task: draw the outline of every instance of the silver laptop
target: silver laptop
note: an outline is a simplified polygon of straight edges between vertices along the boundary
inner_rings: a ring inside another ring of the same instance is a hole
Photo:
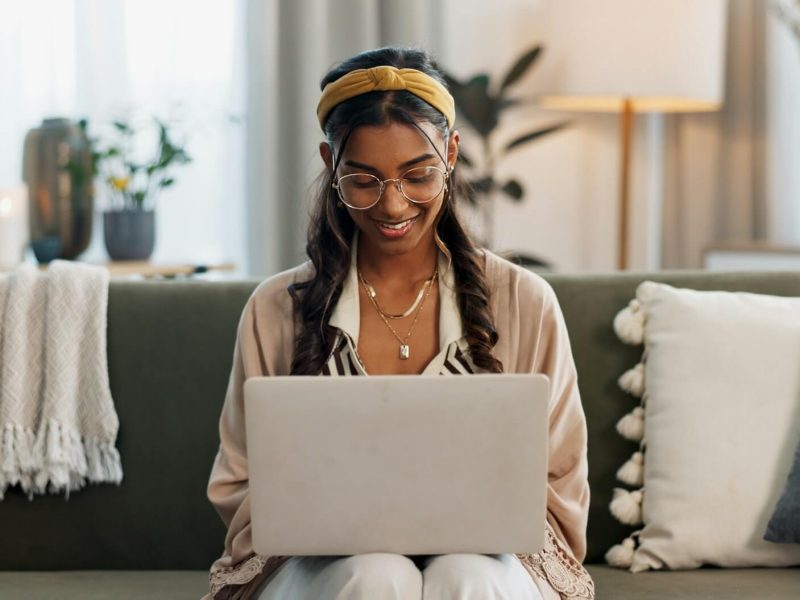
[[[484,553],[537,553],[544,545],[547,470],[548,378],[543,375],[486,375],[463,376],[257,377],[246,380],[244,388],[253,545],[256,552],[266,555],[347,555],[375,552],[406,554]]]

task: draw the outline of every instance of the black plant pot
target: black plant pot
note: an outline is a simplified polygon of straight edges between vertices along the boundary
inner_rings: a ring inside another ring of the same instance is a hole
[[[153,252],[155,241],[155,210],[127,210],[109,211],[104,212],[104,236],[106,248],[110,257],[115,261],[130,260],[147,260]]]

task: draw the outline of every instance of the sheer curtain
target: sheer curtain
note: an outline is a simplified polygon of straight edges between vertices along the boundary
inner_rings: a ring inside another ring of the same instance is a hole
[[[729,5],[725,101],[719,113],[691,114],[667,117],[665,130],[666,154],[662,247],[663,251],[663,268],[698,268],[702,266],[704,249],[718,242],[729,241],[776,240],[768,225],[769,213],[787,214],[770,202],[767,194],[766,147],[770,142],[766,125],[769,108],[765,82],[765,27],[769,5],[761,0],[732,0]]]
[[[177,0],[0,0],[0,163],[0,186],[20,182],[24,133],[47,117],[89,118],[91,134],[96,134],[115,117],[126,117],[145,126],[154,114],[174,121],[177,136],[185,140],[193,162],[175,169],[176,185],[162,193],[157,202],[157,238],[153,261],[234,262],[240,275],[248,272],[245,232],[244,155],[245,42],[244,35],[245,0],[214,0],[201,3]],[[106,206],[99,185],[92,241],[81,260],[107,260],[103,239],[101,210]]]

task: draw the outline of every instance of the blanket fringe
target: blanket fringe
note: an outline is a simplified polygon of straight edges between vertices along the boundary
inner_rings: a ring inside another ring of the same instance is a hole
[[[78,431],[53,419],[41,426],[36,434],[15,424],[6,424],[0,435],[0,501],[4,498],[5,489],[18,483],[31,501],[36,494],[65,492],[68,500],[70,491],[82,489],[87,482],[97,483],[106,482],[119,484],[122,479],[122,468],[119,454],[113,443],[95,438],[81,438]]]
[[[36,471],[37,463],[35,452],[35,433],[29,428],[24,428],[17,424],[7,422],[0,433],[0,500],[4,499],[5,489],[19,483],[26,492],[31,487],[32,475]]]

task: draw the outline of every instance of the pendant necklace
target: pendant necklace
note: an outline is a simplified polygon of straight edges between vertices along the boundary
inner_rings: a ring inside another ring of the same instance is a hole
[[[358,272],[360,280],[371,303],[385,324],[400,344],[399,349],[399,358],[406,361],[410,356],[410,347],[408,342],[413,333],[416,324],[425,302],[430,292],[438,274],[438,265],[431,278],[427,280],[421,290],[417,300],[410,310],[413,310],[415,305],[419,304],[410,328],[404,339],[399,335],[389,322],[389,316],[385,315],[376,302],[374,290],[363,277],[360,272]],[[407,311],[409,315],[412,313]]]
[[[427,288],[431,285],[438,271],[438,264],[431,277],[424,282],[416,298],[412,304],[407,310],[400,314],[390,314],[385,312],[377,303],[377,293],[373,286],[365,279],[358,269],[358,275],[360,280],[364,286],[369,298],[375,301],[374,304],[382,315],[388,319],[401,319],[410,316],[418,306],[422,300]]]

